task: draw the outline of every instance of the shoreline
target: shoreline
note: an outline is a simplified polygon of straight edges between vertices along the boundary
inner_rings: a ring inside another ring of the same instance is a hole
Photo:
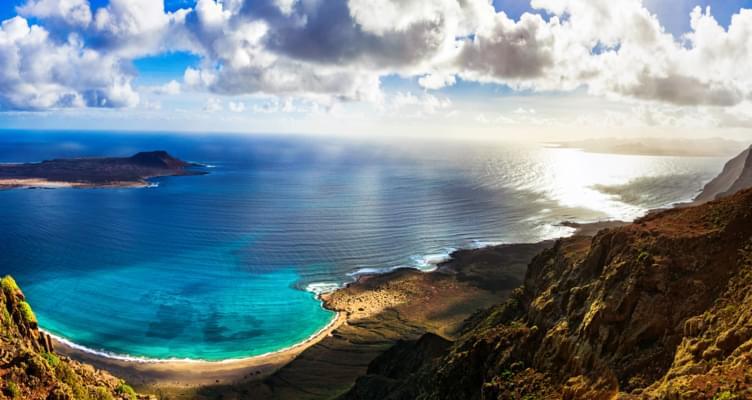
[[[254,359],[273,355],[295,349],[296,347],[301,346],[314,339],[330,328],[336,323],[339,316],[337,311],[329,310],[334,313],[333,318],[325,325],[303,340],[277,350],[255,355],[217,360],[209,360],[194,358],[152,358],[140,356],[133,356],[125,354],[112,353],[102,350],[97,350],[78,344],[73,341],[50,332],[40,326],[39,330],[49,336],[55,344],[74,351],[88,354],[92,356],[123,362],[149,364],[175,363],[218,364],[250,361]],[[323,300],[319,299],[321,302],[323,308]]]
[[[455,260],[457,254],[502,248],[512,249],[531,245],[535,246],[564,237],[579,235],[593,236],[598,230],[625,224],[625,221],[604,221],[579,223],[563,221],[560,225],[573,229],[570,234],[542,240],[534,243],[501,243],[478,247],[458,248],[449,254],[448,258],[437,263],[429,270],[408,266],[400,266],[381,271],[352,275],[352,281],[344,282],[338,287],[314,293],[321,306],[336,313],[329,323],[305,340],[282,349],[260,355],[241,358],[212,361],[196,359],[154,359],[116,355],[90,349],[60,337],[50,334],[56,351],[60,354],[110,372],[137,386],[153,391],[170,390],[188,390],[217,385],[250,383],[263,380],[273,375],[292,362],[303,353],[333,334],[339,328],[357,322],[361,317],[359,310],[346,310],[332,299],[353,290],[357,290],[369,282],[386,282],[406,274],[415,274],[429,276],[453,273],[450,266]]]
[[[157,389],[170,388],[193,388],[221,383],[233,383],[260,379],[270,375],[291,361],[307,349],[329,336],[346,321],[345,313],[332,310],[336,313],[328,324],[303,341],[275,351],[249,357],[212,361],[196,359],[152,359],[113,355],[108,355],[76,344],[66,339],[50,334],[54,348],[57,353],[83,363],[90,364],[99,369],[107,370],[133,384]]]
[[[104,189],[129,188],[147,188],[153,185],[146,181],[139,182],[131,181],[113,182],[102,184],[98,184],[79,182],[59,181],[55,181],[39,178],[23,178],[17,179],[0,179],[0,190],[23,189],[65,189],[69,188],[80,189],[95,189],[99,188]]]

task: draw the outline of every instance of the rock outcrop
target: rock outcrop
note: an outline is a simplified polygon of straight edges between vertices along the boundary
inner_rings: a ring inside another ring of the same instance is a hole
[[[375,367],[342,398],[349,400],[384,398],[389,399],[738,399],[752,398],[752,189],[737,194],[696,207],[674,209],[649,215],[630,225],[602,231],[592,238],[579,236],[560,240],[530,263],[523,286],[506,302],[471,318],[463,335],[443,353],[416,367],[404,360],[424,359],[420,345],[414,344],[412,357],[406,349],[392,352],[392,361],[379,359],[380,365],[409,364],[411,370],[387,374]]]
[[[0,281],[1,290],[0,297],[0,352],[0,398],[32,400],[134,400],[148,397],[138,395],[123,381],[107,373],[58,355],[54,351],[50,337],[38,329],[36,318],[23,293],[11,277],[7,276]]]
[[[696,197],[694,202],[698,204],[731,195],[741,190],[752,187],[752,153],[750,147],[726,163],[721,173],[715,178],[705,185],[701,193]]]

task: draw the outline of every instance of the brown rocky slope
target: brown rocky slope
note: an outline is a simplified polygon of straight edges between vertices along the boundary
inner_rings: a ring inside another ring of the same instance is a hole
[[[139,396],[124,382],[104,372],[55,354],[50,337],[38,329],[36,319],[22,292],[11,277],[7,276],[0,281],[0,399],[57,400],[133,400],[147,397]]]
[[[343,398],[348,399],[702,399],[752,399],[752,189],[699,207],[668,210],[648,216],[626,226],[602,231],[592,238],[579,236],[561,240],[535,258],[529,266],[524,284],[506,303],[479,314],[469,321],[463,335],[444,351],[427,352],[425,342],[401,343],[399,351],[387,352]],[[395,366],[412,364],[421,359],[421,365],[406,371]]]

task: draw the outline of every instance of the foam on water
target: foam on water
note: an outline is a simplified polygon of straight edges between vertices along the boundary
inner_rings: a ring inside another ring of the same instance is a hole
[[[496,246],[506,244],[505,242],[499,241],[489,241],[477,240],[473,240],[468,248],[473,249],[479,249]]]
[[[317,283],[311,283],[306,286],[305,290],[314,294],[317,296],[324,294],[333,292],[344,287],[344,283],[330,282],[319,282]]]
[[[412,263],[411,265],[420,270],[426,272],[434,271],[440,264],[450,260],[451,258],[451,254],[457,249],[453,248],[448,248],[439,253],[411,257]]]

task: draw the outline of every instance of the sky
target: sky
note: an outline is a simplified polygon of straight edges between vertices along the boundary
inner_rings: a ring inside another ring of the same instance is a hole
[[[0,129],[68,129],[212,132],[276,132],[330,134],[549,140],[632,136],[752,138],[752,0],[143,0],[2,0],[0,12]]]

